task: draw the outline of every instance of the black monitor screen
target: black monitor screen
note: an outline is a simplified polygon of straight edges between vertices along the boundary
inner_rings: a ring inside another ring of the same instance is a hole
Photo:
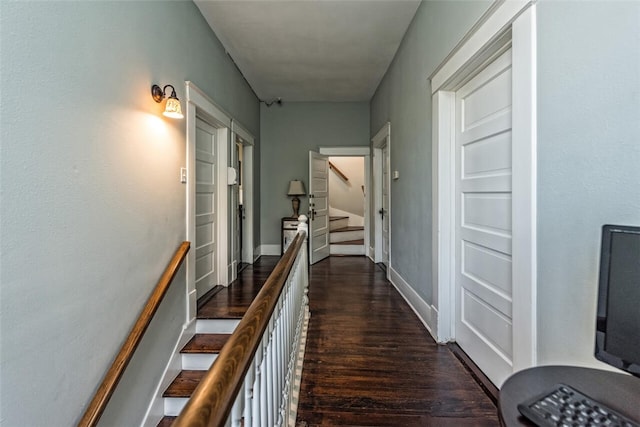
[[[596,357],[605,362],[636,375],[640,375],[640,227],[619,226],[605,225],[603,229],[598,302],[598,318],[596,336]]]

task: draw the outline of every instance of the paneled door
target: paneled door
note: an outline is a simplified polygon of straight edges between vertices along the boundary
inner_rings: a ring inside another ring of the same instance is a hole
[[[456,341],[498,388],[512,372],[513,345],[512,332],[512,100],[511,48],[498,57],[456,92],[456,136],[456,240]]]
[[[218,284],[218,270],[216,252],[217,205],[216,200],[216,165],[217,129],[197,118],[196,126],[195,173],[196,180],[195,187],[195,274],[196,294],[198,298]]]
[[[389,259],[390,243],[389,239],[390,235],[389,206],[390,197],[389,190],[390,177],[389,172],[389,148],[386,144],[382,149],[382,207],[380,213],[382,217],[382,262],[388,270],[389,268]]]
[[[329,233],[329,208],[328,203],[329,199],[328,176],[328,157],[311,151],[309,153],[309,230],[310,262],[313,264],[329,256],[330,252]]]

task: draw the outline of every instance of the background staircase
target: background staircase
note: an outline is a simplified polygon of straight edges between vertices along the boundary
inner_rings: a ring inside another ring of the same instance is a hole
[[[349,217],[345,216],[330,216],[330,255],[365,255],[364,240],[364,226],[349,226]]]

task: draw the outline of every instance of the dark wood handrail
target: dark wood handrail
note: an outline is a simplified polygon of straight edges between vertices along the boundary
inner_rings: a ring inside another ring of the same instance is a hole
[[[190,247],[190,242],[185,241],[179,246],[142,310],[136,322],[132,328],[128,336],[103,379],[101,384],[97,390],[83,416],[79,422],[77,427],[93,427],[97,424],[134,353],[178,270],[183,262]]]
[[[336,165],[329,161],[328,164],[330,169],[331,169],[340,177],[345,181],[349,181],[348,177],[338,168],[337,167]]]
[[[224,426],[258,347],[289,275],[306,236],[299,232],[268,278],[258,294],[216,359],[206,376],[202,379],[178,418],[173,422],[172,427],[219,427]]]

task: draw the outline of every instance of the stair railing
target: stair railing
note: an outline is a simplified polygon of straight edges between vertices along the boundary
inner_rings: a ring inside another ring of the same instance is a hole
[[[308,231],[306,215],[299,216],[298,233],[265,283],[208,372],[201,381],[177,419],[173,423],[174,427],[213,426],[217,427],[228,426],[284,426],[289,424],[289,418],[294,416],[290,410],[291,400],[296,386],[295,375],[297,366],[300,361],[300,341],[308,310],[308,257],[306,240]]]
[[[329,168],[335,172],[340,178],[346,182],[350,181],[349,180],[349,178],[334,164],[330,161],[328,163]]]
[[[191,243],[185,240],[177,249],[142,310],[138,318],[98,388],[84,414],[78,423],[78,427],[91,427],[96,426],[116,388],[123,374],[160,304],[185,258]]]

